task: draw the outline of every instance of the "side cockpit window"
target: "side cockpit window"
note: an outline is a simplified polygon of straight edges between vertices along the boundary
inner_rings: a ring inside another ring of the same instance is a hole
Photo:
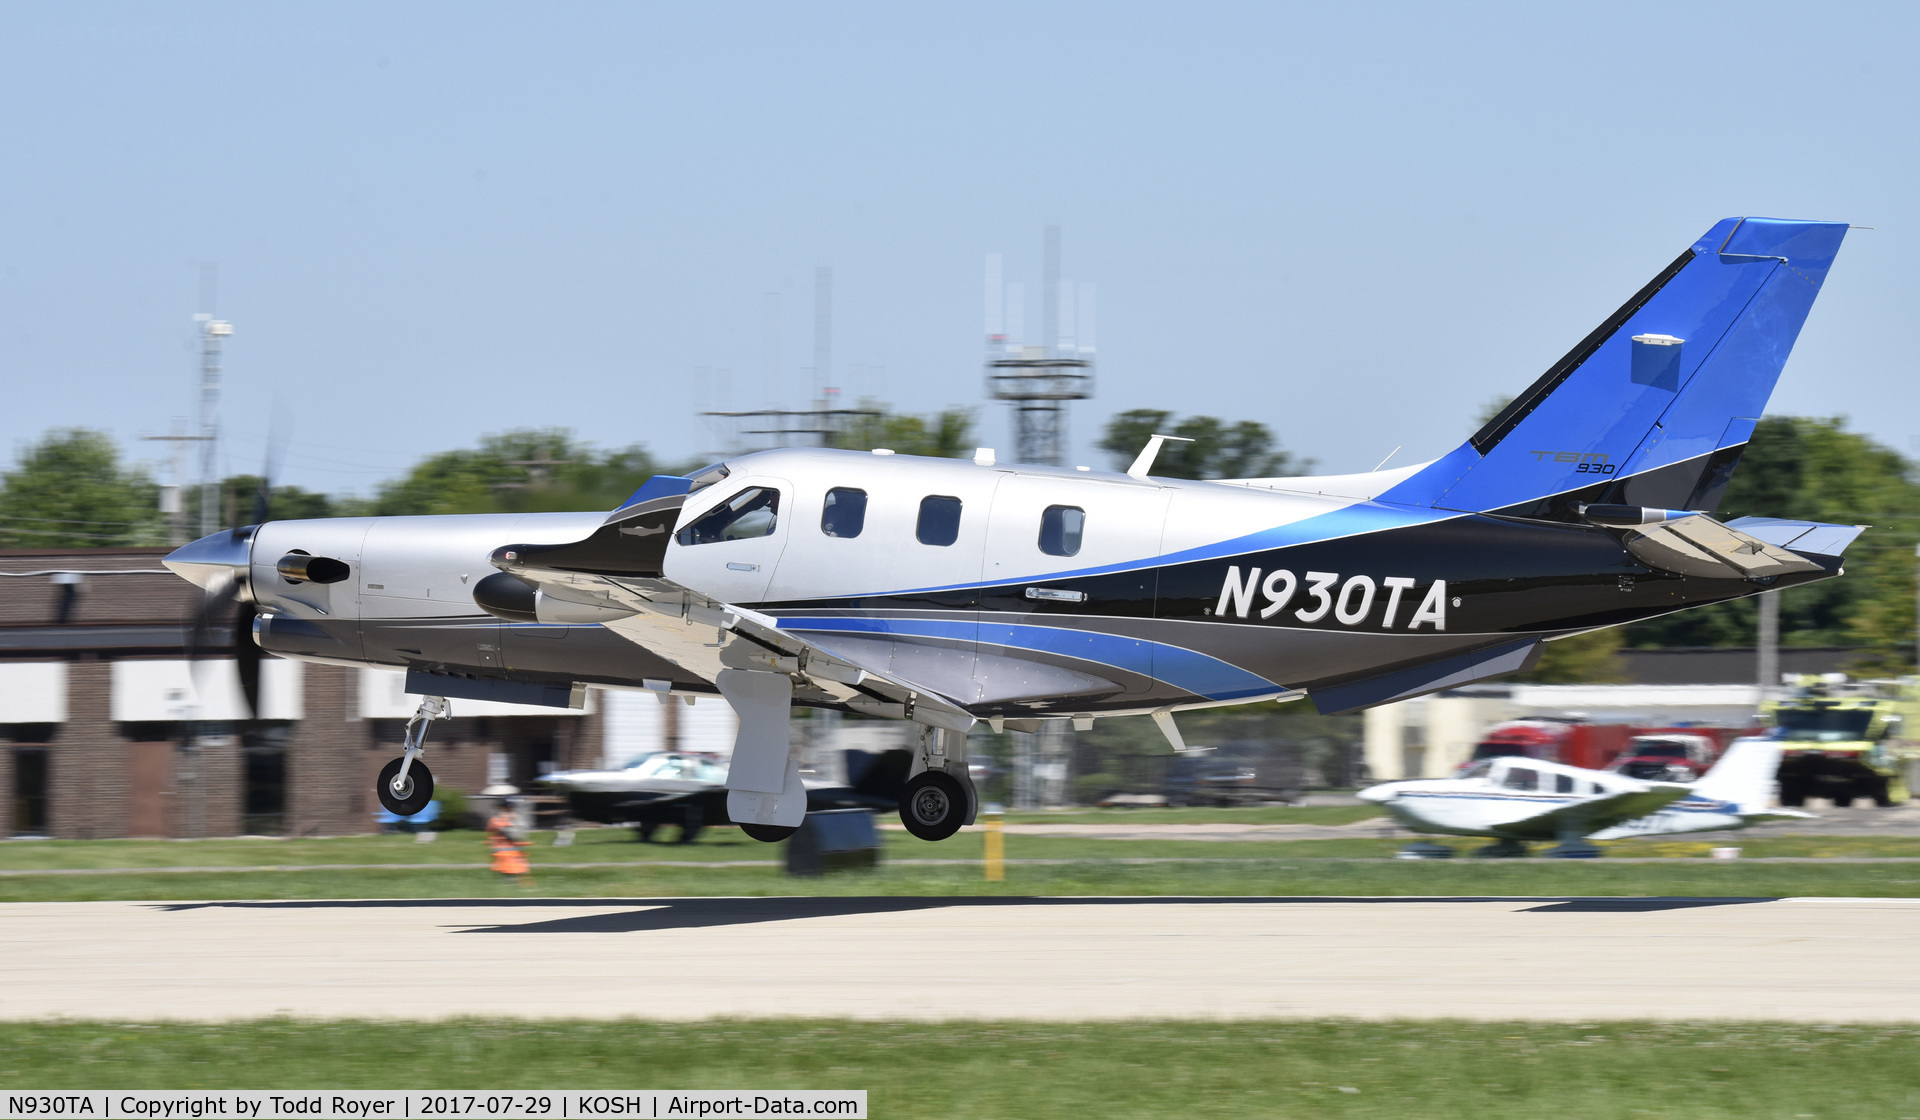
[[[1537,786],[1537,772],[1531,769],[1516,767],[1511,767],[1507,770],[1503,784],[1506,788],[1516,790],[1535,790]]]
[[[1049,506],[1043,513],[1038,541],[1040,550],[1047,555],[1067,557],[1076,555],[1081,548],[1086,515],[1081,508],[1068,506]]]
[[[916,530],[916,538],[920,543],[938,546],[950,546],[957,540],[962,512],[962,500],[956,497],[946,496],[928,496],[921,500]]]
[[[683,529],[677,535],[678,543],[684,546],[763,537],[772,534],[777,524],[778,489],[755,487],[742,491]]]
[[[858,537],[863,530],[868,495],[863,490],[851,488],[834,488],[827,492],[822,512],[821,531],[829,537],[846,538]]]

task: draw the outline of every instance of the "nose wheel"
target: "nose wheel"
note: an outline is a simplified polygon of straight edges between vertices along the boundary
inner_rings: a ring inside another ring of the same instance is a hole
[[[377,794],[382,807],[396,816],[409,817],[424,810],[431,800],[434,789],[434,779],[427,765],[416,759],[403,778],[400,773],[404,758],[395,758],[384,766],[377,781]]]
[[[434,783],[430,770],[419,758],[427,731],[432,721],[450,716],[450,706],[444,697],[423,697],[419,707],[407,726],[405,736],[405,750],[402,756],[391,761],[382,769],[376,783],[376,794],[384,809],[397,816],[408,817],[424,810],[432,798]]]
[[[953,835],[966,820],[968,800],[965,791],[956,779],[942,771],[927,770],[909,780],[900,803],[900,814],[903,824],[911,834],[923,840],[934,841],[943,840]]]

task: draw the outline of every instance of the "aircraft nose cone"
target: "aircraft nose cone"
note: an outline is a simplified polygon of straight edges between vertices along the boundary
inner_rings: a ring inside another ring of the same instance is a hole
[[[1357,796],[1364,801],[1376,803],[1382,803],[1391,799],[1391,792],[1384,786],[1374,786],[1357,791]]]
[[[253,532],[251,527],[220,531],[182,546],[163,558],[162,563],[175,574],[209,591],[243,577],[249,564]]]

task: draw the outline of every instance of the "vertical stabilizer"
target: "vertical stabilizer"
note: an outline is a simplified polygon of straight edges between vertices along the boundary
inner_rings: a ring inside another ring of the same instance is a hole
[[[1713,227],[1519,395],[1467,442],[1381,495],[1382,500],[1464,511],[1556,518],[1574,501],[1710,511],[1716,507],[1848,229],[1844,223],[1730,217]]]
[[[1778,741],[1758,738],[1738,739],[1709,771],[1693,787],[1694,794],[1708,799],[1733,802],[1742,814],[1764,811],[1772,799],[1775,778],[1781,758],[1781,749]]]

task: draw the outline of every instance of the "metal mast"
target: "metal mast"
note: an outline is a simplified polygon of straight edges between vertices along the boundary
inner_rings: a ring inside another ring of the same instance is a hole
[[[1092,396],[1091,322],[1074,327],[1074,285],[1060,279],[1060,236],[1058,226],[1046,227],[1042,344],[1028,345],[1006,333],[1007,320],[1021,318],[1021,309],[1006,307],[1007,287],[1001,284],[999,255],[989,256],[987,268],[987,389],[992,398],[1013,404],[1015,462],[1061,465],[1066,439],[1066,402]],[[1086,303],[1091,315],[1090,291]]]
[[[195,319],[200,328],[201,386],[198,414],[200,450],[200,536],[210,535],[219,529],[219,506],[218,449],[219,425],[218,406],[221,377],[220,363],[222,341],[233,333],[231,324],[205,312],[196,314]]]

